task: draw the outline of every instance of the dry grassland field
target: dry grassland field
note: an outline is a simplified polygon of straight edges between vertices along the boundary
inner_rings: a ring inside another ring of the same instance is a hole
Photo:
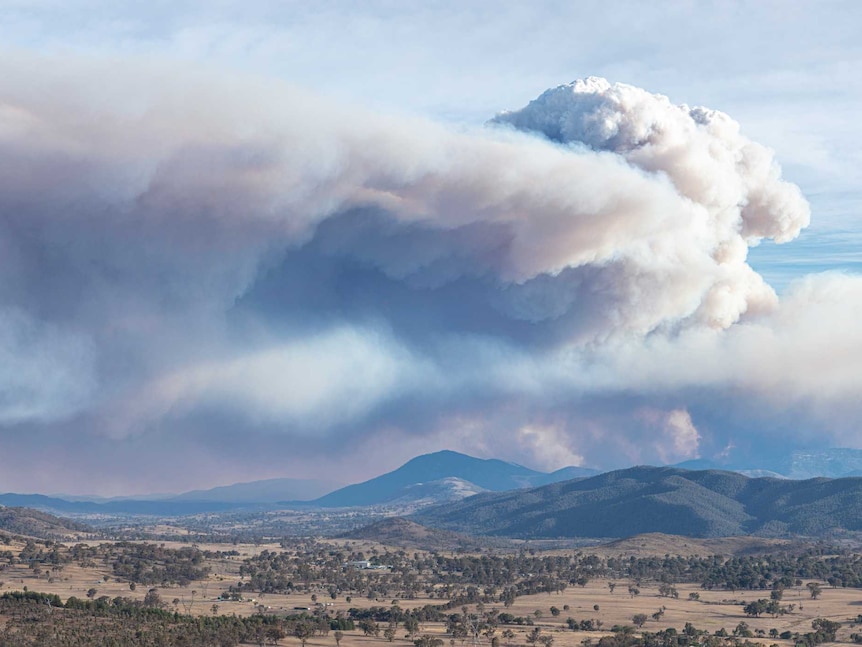
[[[762,629],[767,632],[773,628],[803,633],[810,630],[812,619],[820,617],[846,623],[849,636],[849,625],[862,611],[862,591],[855,589],[833,589],[826,587],[819,599],[812,601],[804,585],[785,594],[784,602],[790,604],[796,603],[797,607],[792,614],[777,618],[766,615],[756,619],[746,615],[740,604],[769,596],[769,591],[705,591],[696,585],[676,585],[680,597],[676,599],[660,596],[656,585],[641,584],[639,596],[631,597],[627,592],[627,583],[619,582],[614,593],[610,593],[606,581],[592,581],[584,587],[571,587],[561,594],[543,594],[519,597],[509,611],[517,615],[531,615],[538,609],[543,614],[536,624],[557,632],[555,645],[578,644],[587,635],[583,632],[570,632],[566,627],[566,617],[573,617],[577,619],[590,618],[601,620],[606,630],[616,624],[631,624],[634,614],[643,613],[650,617],[642,629],[650,632],[672,626],[680,631],[687,622],[713,633],[723,627],[730,633],[740,622],[746,622],[752,630]],[[566,604],[571,608],[555,618],[551,616],[550,607],[554,606],[562,610]],[[664,614],[660,620],[652,620],[651,615],[664,608]],[[699,593],[700,601],[689,600],[688,595],[693,592]],[[772,643],[781,640],[769,640],[763,642]],[[594,605],[598,605],[600,610],[594,611]]]
[[[636,614],[645,614],[648,618],[640,631],[655,632],[672,626],[680,632],[687,623],[712,634],[723,628],[730,633],[741,623],[746,623],[753,634],[750,640],[767,644],[791,645],[793,641],[776,637],[783,631],[807,633],[814,618],[824,618],[842,623],[837,640],[852,643],[850,636],[857,631],[854,623],[862,611],[862,589],[834,588],[821,581],[822,594],[812,600],[806,581],[785,589],[782,604],[792,606],[793,612],[780,616],[749,617],[743,610],[743,604],[770,597],[768,590],[706,590],[694,583],[674,584],[678,597],[661,596],[658,581],[640,581],[636,596],[629,593],[630,581],[598,577],[580,585],[569,585],[562,592],[519,595],[507,606],[493,600],[482,605],[457,603],[444,614],[477,613],[494,609],[530,620],[533,626],[500,624],[494,634],[500,645],[525,645],[528,633],[538,626],[559,647],[576,647],[609,634],[615,625],[631,625]],[[154,587],[166,609],[182,614],[251,616],[257,614],[284,617],[301,614],[347,617],[350,609],[389,608],[394,602],[404,611],[446,603],[437,585],[411,597],[371,597],[345,591],[332,599],[326,581],[310,582],[303,593],[265,593],[244,589],[242,602],[225,600],[229,587],[248,580],[240,571],[247,558],[283,551],[279,544],[199,544],[200,551],[237,551],[236,555],[205,559],[209,575],[183,586],[151,586],[139,584],[132,589],[127,579],[116,577],[110,563],[69,561],[58,567],[33,568],[27,561],[4,565],[0,575],[0,593],[26,590],[54,594],[64,601],[73,596],[82,599],[125,597],[141,601]],[[774,550],[787,547],[785,543],[740,539],[714,543],[659,537],[631,540],[584,551],[605,557],[664,555],[667,549],[693,555],[710,548]],[[401,549],[368,542],[329,541],[316,544],[317,548],[379,556],[381,563]],[[381,636],[366,636],[358,629],[344,632],[341,644],[345,647],[376,644],[381,645],[391,641]],[[444,622],[422,622],[419,635],[439,636],[447,646],[452,641]],[[306,643],[316,647],[335,645],[334,633],[311,636]],[[592,620],[599,631],[571,631],[568,620]],[[16,539],[1,549],[17,555],[25,548],[24,540]],[[412,645],[413,639],[400,627],[391,642]],[[491,634],[476,639],[460,637],[455,644],[491,643]],[[160,542],[167,549],[188,549],[188,543]],[[271,644],[298,644],[297,638],[290,637]],[[574,551],[551,551],[554,556],[571,556]],[[77,542],[67,542],[59,550],[70,551]],[[111,542],[88,542],[94,546]],[[509,628],[515,636],[502,633]]]

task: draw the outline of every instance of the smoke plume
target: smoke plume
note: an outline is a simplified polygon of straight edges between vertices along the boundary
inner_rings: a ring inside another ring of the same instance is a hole
[[[843,328],[862,298],[856,277],[814,277],[782,301],[746,261],[748,248],[763,241],[790,242],[809,221],[809,209],[797,186],[785,181],[770,150],[742,136],[739,125],[722,112],[677,105],[645,90],[592,78],[550,90],[521,110],[499,114],[484,129],[455,129],[427,121],[387,117],[326,101],[285,85],[127,61],[120,65],[87,61],[17,58],[0,62],[0,317],[5,329],[0,338],[0,433],[15,437],[19,453],[38,455],[26,437],[63,444],[73,437],[94,456],[117,456],[152,445],[201,449],[201,464],[240,471],[261,460],[267,476],[284,472],[271,447],[324,454],[332,438],[356,448],[378,438],[407,438],[414,448],[462,445],[506,456],[506,446],[535,446],[535,460],[547,462],[532,430],[553,430],[554,443],[585,464],[686,457],[729,444],[729,433],[710,417],[709,402],[748,393],[750,408],[768,416],[786,395],[831,406],[808,411],[810,426],[843,430],[861,400],[853,377],[860,355],[860,339]],[[246,465],[224,443],[245,437]],[[194,469],[170,482],[193,482]]]

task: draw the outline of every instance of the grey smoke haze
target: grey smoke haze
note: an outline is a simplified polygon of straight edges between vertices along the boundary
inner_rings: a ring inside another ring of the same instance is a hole
[[[550,90],[520,111],[502,113],[483,129],[455,129],[419,119],[396,118],[329,101],[273,80],[230,77],[153,63],[18,57],[0,61],[0,387],[0,488],[104,491],[161,490],[277,476],[315,476],[325,469],[363,476],[376,472],[373,459],[449,447],[551,467],[677,460],[717,453],[743,436],[752,449],[783,435],[788,443],[808,443],[813,435],[851,446],[860,410],[862,335],[854,322],[862,304],[862,282],[857,276],[819,275],[802,280],[781,299],[747,263],[748,248],[765,239],[789,243],[809,222],[809,207],[796,186],[784,181],[770,150],[746,138],[729,115],[678,105],[645,90],[592,78]]]

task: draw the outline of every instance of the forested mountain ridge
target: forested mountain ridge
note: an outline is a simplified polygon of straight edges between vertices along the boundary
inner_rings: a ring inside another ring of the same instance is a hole
[[[712,470],[693,471],[664,467],[636,467],[521,491],[481,494],[459,502],[425,509],[412,516],[416,521],[432,527],[469,533],[528,538],[577,537],[622,537],[653,532],[698,537],[714,537],[753,534],[768,536],[823,536],[834,532],[862,530],[862,478],[827,479],[821,478],[798,481],[769,478],[750,478],[737,473]]]

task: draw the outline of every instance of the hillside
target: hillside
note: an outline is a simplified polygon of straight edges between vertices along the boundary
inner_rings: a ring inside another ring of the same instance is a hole
[[[419,485],[451,479],[457,479],[469,485],[462,485],[464,495],[473,494],[477,491],[486,490],[497,492],[532,487],[593,474],[592,470],[570,467],[551,473],[546,473],[530,469],[523,466],[495,459],[480,459],[456,452],[447,450],[416,457],[395,470],[364,482],[342,488],[313,501],[312,505],[323,507],[346,507],[388,504],[411,496],[410,489]]]
[[[438,528],[475,534],[528,538],[583,537],[614,538],[646,533],[661,533],[694,537],[719,537],[752,534],[777,537],[795,535],[822,536],[839,531],[862,531],[862,479],[857,478],[796,481],[768,478],[750,478],[736,473],[716,471],[688,471],[674,468],[636,467],[587,478],[514,492],[481,494],[456,503],[430,508],[413,515],[415,521]]]
[[[459,500],[487,491],[482,488],[468,481],[454,477],[448,477],[438,480],[413,484],[406,486],[397,491],[397,496],[388,502],[394,505],[407,505],[412,504],[418,506]]]
[[[483,542],[479,539],[454,532],[430,528],[400,517],[390,517],[341,535],[340,538],[378,542],[387,546],[426,550],[463,550],[480,548]]]
[[[63,539],[94,531],[89,526],[64,519],[33,509],[17,507],[0,507],[0,530],[13,534],[46,539]]]
[[[666,555],[693,556],[715,555],[740,556],[767,554],[790,550],[807,545],[786,540],[753,536],[740,536],[709,538],[696,538],[655,533],[649,533],[616,540],[590,548],[587,552],[609,556],[662,556]]]

